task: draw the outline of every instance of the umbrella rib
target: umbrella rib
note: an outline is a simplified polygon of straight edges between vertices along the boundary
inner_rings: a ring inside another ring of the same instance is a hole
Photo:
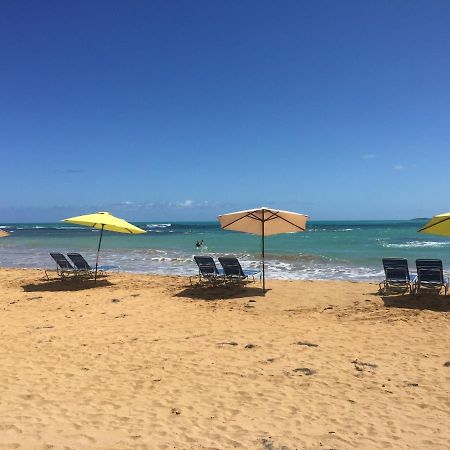
[[[421,232],[428,229],[440,224],[446,221],[450,220],[450,217],[448,217],[438,222],[424,227],[418,230],[418,232]]]
[[[282,220],[297,228],[301,231],[305,231],[305,228],[299,226],[288,220],[284,218],[270,210],[265,210],[270,212],[273,215],[266,219],[265,218],[264,222],[271,220],[277,219],[277,218]],[[254,216],[254,212],[250,212],[236,219],[228,224],[223,226],[222,228],[224,229],[245,218],[250,218],[263,222],[263,221],[263,220],[255,215]]]
[[[302,231],[305,231],[305,228],[303,228],[284,218],[278,215],[278,213],[273,213],[276,218],[278,218],[286,222]],[[268,219],[269,220],[273,218]]]
[[[224,229],[243,219],[249,217],[258,220],[263,221],[257,217],[253,215],[253,212],[251,212],[247,214],[236,219],[228,224],[223,226],[222,228]]]

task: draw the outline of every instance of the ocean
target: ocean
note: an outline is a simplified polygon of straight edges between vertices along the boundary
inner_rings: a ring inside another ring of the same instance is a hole
[[[309,221],[306,232],[266,237],[266,273],[268,279],[331,279],[376,281],[383,278],[381,257],[406,257],[413,273],[416,258],[441,258],[446,268],[450,263],[450,239],[417,233],[417,230],[426,222],[421,220],[404,221]],[[145,222],[134,224],[146,230],[147,234],[131,235],[105,232],[102,243],[101,264],[118,266],[121,271],[138,273],[192,275],[198,272],[192,255],[204,253],[216,257],[226,254],[236,255],[241,261],[244,268],[258,268],[261,242],[259,237],[220,229],[218,222],[180,222],[164,223]],[[100,231],[62,223],[14,223],[1,226],[12,235],[0,239],[0,267],[53,268],[53,261],[49,255],[49,251],[69,252],[74,251],[82,253],[93,265]],[[201,240],[205,241],[202,250],[197,250],[195,244]]]

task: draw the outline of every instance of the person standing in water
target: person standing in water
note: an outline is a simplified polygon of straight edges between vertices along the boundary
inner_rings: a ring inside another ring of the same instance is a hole
[[[196,242],[195,246],[197,250],[202,250],[202,249],[204,245],[204,241],[202,240],[200,241],[196,241]]]

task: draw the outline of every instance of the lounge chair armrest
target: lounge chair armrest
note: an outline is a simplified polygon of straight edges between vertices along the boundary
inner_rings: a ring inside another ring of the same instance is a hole
[[[243,269],[244,274],[249,275],[255,275],[261,273],[261,271],[256,269]]]
[[[111,265],[101,265],[103,266],[98,266],[98,270],[106,270],[104,271],[113,270],[119,270],[119,266]],[[95,270],[95,268],[92,269]]]

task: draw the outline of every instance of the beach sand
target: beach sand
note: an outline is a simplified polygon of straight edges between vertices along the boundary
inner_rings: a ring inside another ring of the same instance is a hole
[[[92,283],[64,283],[46,280],[42,270],[1,269],[0,274],[0,320],[1,340],[0,383],[0,449],[227,449],[236,448],[273,450],[314,449],[377,449],[381,448],[450,449],[450,297],[379,297],[377,284],[330,281],[268,281],[269,292],[263,298],[257,285],[231,289],[190,287],[188,278],[114,274],[94,288]]]

